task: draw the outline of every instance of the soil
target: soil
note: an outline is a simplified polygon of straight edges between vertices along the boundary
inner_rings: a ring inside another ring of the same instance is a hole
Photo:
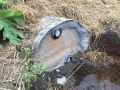
[[[33,82],[32,86],[31,86],[30,90],[119,90],[120,88],[120,69],[120,64],[116,64],[112,58],[112,57],[107,56],[105,59],[105,61],[98,64],[99,63],[94,63],[94,61],[86,57],[74,58],[70,61],[65,63],[64,66],[61,67],[51,72],[48,72],[41,75],[38,75],[38,77],[37,81]],[[63,76],[67,78],[65,85],[61,85],[57,83],[57,78],[62,78]]]
[[[119,28],[118,29],[119,25],[115,23],[117,22],[112,22],[111,26],[109,23],[107,26],[107,31],[102,33],[97,37],[98,41],[94,42],[90,42],[92,43],[90,44],[95,46],[90,48],[84,53],[81,53],[79,52],[73,56],[71,57],[70,61],[66,62],[65,63],[63,66],[51,72],[48,72],[41,75],[38,75],[38,77],[37,81],[33,82],[32,86],[31,86],[30,90],[119,90],[120,88],[120,65],[120,53],[119,55],[120,47],[119,49],[120,45]],[[65,84],[63,85],[58,84],[57,79],[62,77],[66,77],[67,78]],[[112,26],[114,25],[115,27],[113,28]],[[92,44],[94,43],[98,45],[96,45]],[[114,31],[118,30],[117,31],[117,32]],[[98,52],[97,50],[98,48]],[[110,29],[111,28],[113,29]]]
[[[70,18],[80,21],[81,24],[88,30],[90,37],[93,37],[93,40],[90,45],[94,46],[87,51],[86,50],[85,54],[78,53],[71,61],[67,62],[61,67],[57,70],[51,71],[53,72],[48,72],[41,75],[38,75],[38,78],[36,82],[35,80],[30,88],[32,90],[47,90],[45,89],[51,90],[55,89],[62,90],[119,90],[120,88],[120,73],[119,75],[120,70],[120,66],[118,62],[116,64],[116,60],[119,61],[119,54],[117,55],[113,55],[115,51],[120,51],[117,47],[110,55],[114,56],[113,57],[109,56],[109,53],[103,52],[105,50],[99,51],[98,48],[100,46],[96,46],[96,42],[94,40],[98,40],[99,35],[109,29],[109,30],[116,28],[115,30],[118,34],[120,29],[118,29],[115,27],[119,26],[117,21],[116,24],[111,23],[111,21],[115,21],[120,19],[120,0],[46,0],[30,0],[26,1],[26,3],[19,0],[18,1],[16,0],[16,4],[9,5],[15,9],[22,10],[26,16],[27,20],[29,24],[25,27],[26,37],[23,41],[23,45],[20,47],[22,48],[31,44],[33,39],[36,34],[37,36],[38,31],[36,28],[36,24],[39,20],[41,18],[45,16],[54,16]],[[1,66],[0,73],[0,89],[3,88],[9,89],[13,90],[13,81],[17,79],[19,79],[19,77],[16,78],[17,75],[22,73],[21,72],[22,68],[20,66],[22,60],[23,62],[23,54],[21,51],[21,49],[17,50],[16,47],[8,45],[9,44],[0,44],[0,68]],[[56,79],[63,76],[64,76],[68,79],[69,79],[63,87],[63,85],[59,85],[56,83]],[[0,34],[0,39],[3,38]],[[94,42],[95,44],[92,43]]]

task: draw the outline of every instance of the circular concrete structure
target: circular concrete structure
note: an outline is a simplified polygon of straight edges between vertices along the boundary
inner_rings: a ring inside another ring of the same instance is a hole
[[[38,35],[35,37],[33,47],[34,52],[34,56],[33,56],[35,60],[39,63],[43,64],[50,70],[56,69],[57,68],[64,64],[64,63],[67,59],[69,55],[73,55],[74,54],[78,51],[84,52],[88,47],[89,41],[89,37],[86,30],[85,29],[78,21],[76,21],[68,19],[56,17],[46,17],[42,19],[41,19],[39,24],[38,30],[40,30]]]

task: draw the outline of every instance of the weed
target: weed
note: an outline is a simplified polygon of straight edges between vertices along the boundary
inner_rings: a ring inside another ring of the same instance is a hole
[[[10,2],[10,0],[0,0],[1,5],[2,4],[6,4]]]
[[[28,57],[31,53],[31,49],[29,47],[25,47],[24,50],[25,53]]]
[[[31,57],[31,52],[32,50],[28,47],[26,47],[23,49],[27,57],[26,59],[28,59],[26,63],[24,63],[24,67],[25,69],[23,73],[23,81],[25,85],[25,86],[27,89],[30,88],[31,82],[36,80],[37,78],[37,74],[41,74],[47,71],[48,71],[46,67],[42,64],[38,64],[34,62],[34,61]]]
[[[37,74],[41,74],[47,71],[47,68],[43,65],[40,64],[38,65],[34,63],[33,65],[30,61],[28,65],[26,65],[26,69],[27,69],[25,73],[23,75],[23,80],[26,88],[30,88],[31,82],[36,80],[37,78]]]

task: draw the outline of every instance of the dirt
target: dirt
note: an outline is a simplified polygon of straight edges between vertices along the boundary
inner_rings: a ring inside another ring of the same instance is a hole
[[[46,0],[29,0],[25,2],[27,3],[18,0],[17,4],[12,4],[11,7],[15,9],[22,10],[26,16],[27,20],[29,24],[25,29],[28,33],[26,34],[27,38],[23,40],[23,46],[20,47],[24,48],[23,47],[31,44],[34,37],[38,32],[35,27],[39,19],[45,16],[56,16],[70,18],[80,21],[80,22],[88,31],[91,37],[94,33],[96,37],[95,38],[94,37],[92,42],[94,42],[94,39],[100,35],[98,34],[105,32],[106,30],[106,25],[110,25],[110,21],[119,20],[120,18],[120,0]],[[72,61],[66,63],[65,66],[59,68],[60,72],[59,73],[55,71],[46,73],[41,76],[38,75],[39,79],[35,82],[33,82],[33,86],[31,90],[35,89],[36,90],[44,90],[50,88],[50,90],[57,88],[58,89],[59,88],[62,90],[100,90],[97,88],[103,88],[105,85],[107,89],[102,89],[105,90],[109,90],[111,89],[108,89],[108,86],[113,86],[111,87],[112,89],[111,90],[116,90],[119,88],[119,71],[119,64],[108,64],[108,63],[104,65],[103,63],[99,64],[104,61],[105,57],[109,57],[106,60],[110,62],[110,63],[116,61],[112,58],[110,57],[105,55],[107,54],[103,52],[102,53],[95,49],[95,51],[90,51],[90,50],[84,55],[80,53],[77,55],[77,59],[73,59]],[[0,68],[1,66],[0,73],[0,87],[3,88],[11,88],[13,84],[12,81],[16,79],[16,75],[21,74],[21,67],[19,67],[20,64],[23,59],[24,58],[21,58],[22,53],[17,50],[16,47],[11,46],[7,44],[1,45],[0,46]],[[70,78],[65,86],[57,85],[56,84],[56,78],[62,76],[71,77]],[[70,76],[75,70],[75,69],[81,65],[85,60],[85,63],[78,69],[74,75]],[[89,80],[91,83],[98,82],[96,86],[96,84],[92,85],[88,84]],[[45,78],[47,82],[47,83],[40,79],[44,76]],[[112,25],[114,26],[108,26],[109,29],[116,27],[113,23]],[[119,57],[114,56],[113,55],[114,59],[119,59]],[[49,84],[48,79],[51,79]],[[108,66],[109,67],[104,67],[104,66]],[[89,62],[93,62],[93,64],[91,63]],[[103,69],[102,71],[100,70]],[[102,84],[103,86],[100,85]]]
[[[33,82],[32,86],[31,86],[30,90],[119,90],[120,88],[120,69],[120,64],[116,64],[112,58],[112,57],[107,56],[105,59],[105,61],[98,64],[99,63],[94,63],[94,61],[89,59],[88,57],[83,57],[79,56],[79,59],[77,56],[77,58],[73,56],[73,59],[72,57],[71,61],[65,63],[64,66],[61,67],[51,72],[48,72],[41,75],[38,75],[38,78],[36,82]],[[57,83],[57,78],[62,78],[63,76],[67,78],[65,85],[61,85]]]
[[[120,43],[119,45],[120,40],[119,35],[119,23],[116,24],[116,21],[112,21],[112,25],[111,22],[106,26],[107,31],[102,33],[96,38],[100,41],[95,42],[96,45],[96,43],[98,44],[97,46],[93,44],[91,44],[95,46],[90,48],[84,53],[81,53],[79,52],[73,56],[72,57],[72,58],[61,67],[51,72],[44,73],[43,75],[38,75],[38,77],[37,81],[33,82],[32,86],[31,86],[30,90],[119,90],[120,88],[120,65],[120,56],[119,52],[120,48],[119,49]],[[59,78],[63,78],[61,77],[65,77],[67,78],[64,85],[59,85],[57,79]],[[92,42],[90,43],[95,43],[93,42]],[[117,29],[117,33],[116,31]],[[104,50],[101,50],[102,49]]]

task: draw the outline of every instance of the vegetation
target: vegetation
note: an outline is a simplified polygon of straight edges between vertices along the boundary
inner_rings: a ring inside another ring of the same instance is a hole
[[[37,73],[40,74],[46,71],[47,70],[45,66],[35,62],[36,61],[32,59],[31,50],[31,49],[27,47],[25,48],[23,47],[29,44],[31,44],[31,41],[38,32],[35,27],[39,25],[35,25],[36,21],[39,21],[42,17],[50,15],[51,16],[64,17],[77,20],[88,30],[89,34],[89,36],[93,37],[94,44],[90,43],[93,47],[89,47],[91,51],[87,50],[84,55],[81,55],[81,53],[77,53],[84,59],[88,59],[92,62],[88,62],[90,65],[90,63],[97,68],[99,68],[103,70],[105,65],[107,65],[107,63],[114,62],[114,58],[112,57],[107,57],[107,56],[106,52],[100,52],[97,47],[95,47],[99,45],[96,42],[96,41],[100,34],[105,32],[108,30],[106,29],[111,29],[111,25],[112,25],[112,29],[115,29],[113,28],[119,25],[117,24],[113,25],[113,22],[109,23],[109,20],[113,18],[114,19],[120,19],[119,0],[0,0],[0,43],[7,40],[10,44],[15,45],[19,45],[21,46],[17,46],[17,51],[14,46],[8,46],[0,45],[0,68],[1,66],[0,73],[0,89],[3,90],[8,90],[6,89],[15,90],[25,90],[31,86],[31,82],[37,79],[41,82],[38,84],[38,82],[34,82],[34,86],[36,89],[40,89],[36,87],[40,86],[40,88],[45,86],[47,89],[46,81],[46,77],[49,76],[48,80],[50,77],[52,82],[48,82],[50,89],[58,89],[53,85],[57,83],[52,83],[54,78],[51,78],[52,77],[57,77],[58,74],[53,73],[51,76],[49,75],[45,75],[43,79],[46,83],[43,83],[43,81],[40,81],[42,79],[38,79],[37,75]],[[115,77],[114,81],[114,73],[118,75],[119,67],[118,69],[119,65],[114,67],[109,70],[115,71],[113,73],[102,75],[103,76],[104,76],[108,79],[112,80],[111,82],[116,86],[119,82],[120,80]],[[23,32],[21,31],[19,27],[25,23],[23,15],[23,11],[28,23],[29,22],[30,23],[26,28],[25,33],[27,37],[23,40],[24,44],[20,45],[22,42],[22,38],[24,38]],[[65,72],[70,72],[74,74],[74,71],[75,73],[77,68],[76,65],[74,70],[68,71],[68,68],[71,67],[71,62],[69,66],[69,63],[67,69],[61,70],[60,74],[61,73]],[[79,77],[81,77],[79,75],[75,74],[75,80],[76,78],[78,82],[80,82]],[[67,81],[72,83],[67,83],[68,86],[74,84],[71,80]],[[68,80],[72,75],[67,73],[68,78],[66,79]],[[85,73],[83,73],[79,70],[77,73],[83,75]],[[100,79],[104,79],[99,74]],[[113,55],[118,54],[116,51]],[[76,75],[79,76],[77,79]],[[114,83],[115,80],[118,81]],[[108,27],[107,26],[108,23],[109,24]],[[103,65],[101,64],[103,61]],[[111,66],[111,64],[107,66]],[[70,87],[74,87],[76,86],[72,86]],[[13,9],[9,8],[12,7]],[[79,61],[78,59],[78,61],[77,65]],[[65,89],[67,89],[66,86]],[[84,70],[83,71],[86,73]]]
[[[10,2],[10,0],[0,0],[1,5],[2,4],[6,4]]]
[[[25,72],[23,74],[23,81],[25,85],[26,88],[28,89],[30,86],[32,81],[37,79],[37,74],[42,74],[42,73],[47,71],[47,69],[44,65],[40,64],[38,64],[34,63],[31,57],[31,49],[27,47],[28,48],[24,48],[24,51],[26,55],[28,58],[28,63],[25,63]],[[30,57],[30,58],[29,59],[29,57]]]
[[[4,38],[2,39],[4,40],[8,39],[10,44],[15,45],[20,45],[22,42],[22,40],[20,39],[24,38],[23,32],[20,31],[18,27],[24,25],[25,23],[23,13],[22,11],[12,9],[8,8],[6,8],[6,5],[9,4],[10,0],[0,0],[0,31],[1,31],[0,33],[2,33],[1,36],[2,34]],[[26,88],[29,88],[31,84],[32,81],[35,80],[36,80],[37,74],[40,74],[48,70],[46,68],[45,66],[40,64],[38,65],[35,63],[33,61],[31,57],[32,56],[31,49],[27,47],[23,49],[25,54],[27,58],[25,58],[24,62],[20,62],[22,63],[21,66],[24,66],[24,69],[20,75],[22,75],[22,77],[21,77],[23,81]]]
[[[47,68],[43,65],[40,64],[38,65],[34,63],[32,64],[30,61],[29,64],[26,65],[26,69],[27,69],[23,75],[23,80],[25,84],[25,87],[28,88],[30,87],[32,81],[36,80],[37,78],[37,74],[42,74],[42,73],[47,71]]]
[[[4,40],[8,39],[10,43],[10,44],[15,45],[20,45],[21,43],[21,38],[24,38],[24,36],[22,32],[18,30],[18,28],[17,27],[24,24],[25,23],[24,20],[22,11],[15,10],[11,9],[7,9],[1,8],[0,13],[0,31],[2,31],[3,35],[4,39],[3,37]],[[10,0],[0,0],[1,5],[8,3]]]

